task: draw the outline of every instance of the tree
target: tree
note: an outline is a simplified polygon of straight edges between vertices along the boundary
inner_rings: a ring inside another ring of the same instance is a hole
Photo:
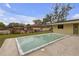
[[[68,15],[69,15],[69,11],[73,8],[69,5],[71,4],[62,4],[58,3],[60,4],[55,4],[54,8],[51,9],[53,9],[53,13],[52,11],[51,13],[46,15],[47,16],[43,19],[43,23],[47,24],[45,23],[49,22],[51,23],[49,24],[51,24],[55,22],[65,21]],[[51,29],[52,31],[52,27],[51,25]]]
[[[38,19],[39,20],[33,20],[33,22],[37,25],[42,24],[42,21]]]
[[[17,33],[17,34],[21,32],[22,29],[23,31],[25,24],[19,23],[9,23],[9,25],[7,27],[9,28],[10,32],[14,34]]]
[[[71,4],[56,4],[54,8],[52,8],[53,10],[52,17],[52,21],[60,22],[61,21],[65,21],[66,20],[68,15],[69,15],[69,11],[73,8],[69,5]]]
[[[30,26],[32,25],[28,24],[26,26],[28,29],[32,27]]]
[[[61,21],[66,20],[66,19],[69,14],[69,11],[73,8],[69,5],[71,4],[66,4],[68,5],[63,5],[61,9],[61,15],[60,13],[61,18],[60,16]]]
[[[52,14],[47,14],[46,17],[48,21],[48,22],[52,23],[51,17],[52,19]]]
[[[42,24],[45,24],[50,21],[46,18],[43,18],[43,20]]]
[[[29,32],[33,32],[33,30],[30,24],[28,24],[26,25],[27,29],[28,34]]]
[[[26,24],[16,23],[11,23],[7,26],[11,28],[16,27],[24,27],[25,25]]]
[[[0,23],[0,28],[4,28],[5,26],[5,24],[1,22]]]
[[[55,10],[53,11],[52,15],[53,13],[52,17],[52,21],[57,20],[58,19],[59,20],[58,18],[59,14],[58,16],[60,9],[59,11],[59,6],[61,5],[57,4],[56,4],[53,9]]]
[[[13,27],[17,27],[18,25],[18,23],[9,23],[8,27],[12,28]]]

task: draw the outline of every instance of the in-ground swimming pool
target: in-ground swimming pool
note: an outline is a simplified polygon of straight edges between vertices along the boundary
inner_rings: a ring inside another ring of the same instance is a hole
[[[16,38],[16,40],[18,48],[20,55],[24,55],[31,52],[43,47],[48,45],[49,44],[61,39],[65,36],[64,35],[52,33],[50,33],[46,34],[34,35],[21,37]]]

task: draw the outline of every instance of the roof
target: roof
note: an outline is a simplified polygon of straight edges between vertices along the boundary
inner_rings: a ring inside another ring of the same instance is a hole
[[[74,19],[76,20],[69,20],[61,22],[56,22],[51,25],[54,25],[65,24],[72,24],[79,23],[79,19]]]

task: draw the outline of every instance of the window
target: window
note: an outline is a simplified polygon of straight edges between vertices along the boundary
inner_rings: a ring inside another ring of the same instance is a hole
[[[63,29],[63,25],[58,25],[58,29]]]

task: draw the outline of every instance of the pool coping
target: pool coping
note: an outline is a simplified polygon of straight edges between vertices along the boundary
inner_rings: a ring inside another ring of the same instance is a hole
[[[23,52],[22,48],[21,48],[17,39],[16,37],[15,41],[16,40],[17,47],[20,55],[22,56],[32,52],[44,47],[50,44],[60,40],[65,38],[70,36],[68,35],[64,35],[64,36],[55,40],[48,43],[47,43],[35,48],[25,52]],[[42,34],[38,35],[29,35],[32,36],[37,36],[44,35],[46,34]],[[60,34],[58,33],[53,33],[54,34]],[[63,35],[62,33],[61,35]],[[26,37],[25,35],[24,37]],[[48,32],[48,34],[49,34],[49,33]],[[51,34],[52,34],[52,33],[51,33]]]

